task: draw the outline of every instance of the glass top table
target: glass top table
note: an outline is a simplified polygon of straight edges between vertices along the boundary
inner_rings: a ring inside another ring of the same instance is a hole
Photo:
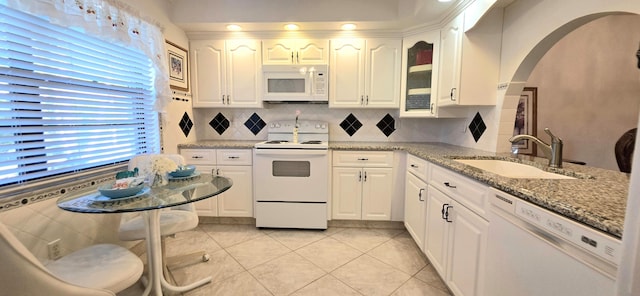
[[[232,185],[232,181],[226,177],[203,174],[194,177],[174,180],[170,180],[167,185],[158,187],[147,187],[137,194],[129,197],[115,199],[111,199],[101,195],[97,190],[85,194],[61,198],[57,202],[58,207],[64,210],[83,213],[119,213],[145,211],[182,205],[198,201],[215,196],[229,189]]]
[[[163,263],[160,224],[162,209],[192,203],[218,195],[231,188],[233,181],[226,177],[203,174],[191,177],[171,180],[167,185],[148,188],[133,196],[116,199],[110,199],[101,195],[97,190],[91,192],[68,197],[62,197],[57,202],[58,207],[64,210],[81,213],[116,213],[139,212],[144,219],[146,234],[145,238],[147,250],[149,275],[148,284],[143,294],[148,295],[152,292],[156,295],[162,295],[163,289],[175,292],[185,292],[210,282],[212,277],[208,277],[184,286],[174,286],[166,280],[163,274]]]

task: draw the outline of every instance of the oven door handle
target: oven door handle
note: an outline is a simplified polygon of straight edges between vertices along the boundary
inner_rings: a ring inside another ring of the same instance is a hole
[[[323,149],[255,149],[255,154],[258,155],[300,155],[304,156],[309,155],[327,155],[329,150]]]

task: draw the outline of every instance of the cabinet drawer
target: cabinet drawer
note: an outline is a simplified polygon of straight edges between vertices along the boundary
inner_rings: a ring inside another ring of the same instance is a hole
[[[218,149],[217,152],[217,165],[252,165],[252,149]]]
[[[216,165],[216,149],[182,149],[180,153],[185,159],[188,164],[201,164]]]
[[[333,166],[356,167],[393,167],[393,151],[333,151]]]
[[[447,169],[435,165],[431,165],[428,170],[429,172],[428,176],[430,184],[468,208],[486,219],[489,205],[488,200],[488,186],[485,185]]]
[[[428,163],[427,161],[415,156],[409,154],[407,157],[406,164],[406,171],[413,174],[417,177],[423,181],[427,182],[427,177]]]

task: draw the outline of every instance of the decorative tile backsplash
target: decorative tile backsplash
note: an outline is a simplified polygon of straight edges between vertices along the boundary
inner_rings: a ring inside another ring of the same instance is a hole
[[[352,136],[362,127],[362,123],[351,113],[340,123],[340,127],[350,136]]]
[[[179,123],[179,126],[183,133],[184,133],[185,137],[189,137],[188,136],[193,126],[193,123],[187,112],[185,112]]]
[[[244,124],[254,135],[256,135],[267,125],[257,113],[253,113],[251,116]]]
[[[300,110],[300,120],[320,120],[329,122],[329,131],[330,141],[342,141],[421,142],[440,141],[443,134],[442,129],[447,122],[437,119],[399,118],[399,110],[383,109],[352,109],[330,108],[325,104],[265,104],[265,108],[257,109],[235,109],[193,108],[194,129],[197,140],[265,140],[267,136],[267,126],[271,121],[286,120],[294,120],[296,111]],[[348,121],[349,133],[340,125],[346,118],[357,119]],[[258,118],[264,122],[264,126],[260,128],[261,124]],[[354,121],[360,122],[359,127]]]
[[[385,136],[389,137],[395,130],[395,120],[391,115],[387,113],[378,123],[376,126],[380,129]]]
[[[210,126],[220,135],[221,135],[229,128],[230,124],[229,120],[221,113],[219,113],[209,122],[209,126]]]
[[[482,135],[486,129],[486,126],[483,119],[479,112],[477,112],[475,116],[469,125],[469,129],[475,141],[478,142]]]

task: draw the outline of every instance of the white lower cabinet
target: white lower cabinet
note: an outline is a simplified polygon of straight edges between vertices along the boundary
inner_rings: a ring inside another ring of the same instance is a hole
[[[428,162],[411,155],[407,156],[407,169],[405,183],[404,223],[405,227],[420,249],[424,251],[426,219],[427,182],[426,177]]]
[[[217,196],[194,203],[199,216],[242,217],[253,217],[253,197],[252,158],[252,149],[184,149],[180,151],[188,164],[196,165],[196,170],[202,174],[210,174],[224,176],[230,178],[233,182],[232,188]]]
[[[332,185],[332,219],[358,220],[391,220],[391,207],[393,192],[393,152],[334,151],[333,156]]]
[[[458,175],[439,167],[432,165],[430,169],[430,175],[439,174],[439,170],[445,170],[448,177],[446,181],[440,183],[437,178],[429,178],[430,183],[428,187],[425,250],[426,255],[454,295],[476,296],[483,295],[484,285],[484,266],[487,243],[488,226],[489,224],[485,217],[467,207],[467,199],[476,200],[486,200],[488,188],[482,184],[473,182],[465,177]],[[482,196],[468,196],[469,191]],[[447,193],[443,192],[441,188],[448,188]]]

